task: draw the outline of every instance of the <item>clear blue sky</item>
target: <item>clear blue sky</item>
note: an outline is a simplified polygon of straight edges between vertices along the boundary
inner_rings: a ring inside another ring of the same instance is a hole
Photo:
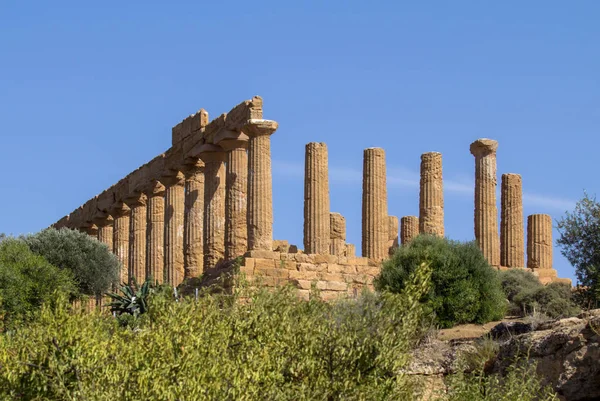
[[[498,171],[523,174],[526,213],[548,213],[558,219],[586,191],[599,193],[598,158],[600,115],[600,1],[527,1],[346,2],[222,1],[200,2],[117,1],[96,2],[68,1],[39,2],[8,0],[0,2],[0,170],[3,174],[0,202],[0,232],[19,234],[41,230],[171,146],[171,127],[203,106],[214,118],[241,101],[260,94],[265,101],[265,118],[277,120],[281,127],[273,137],[275,238],[302,244],[304,144],[314,140],[328,143],[332,210],[347,216],[348,240],[360,247],[362,150],[375,145],[387,149],[389,213],[398,216],[418,214],[418,171],[421,152],[443,152],[447,235],[459,240],[473,239],[473,193],[474,161],[468,145],[480,136],[499,140]],[[554,249],[555,265],[561,277],[573,277],[573,267]]]

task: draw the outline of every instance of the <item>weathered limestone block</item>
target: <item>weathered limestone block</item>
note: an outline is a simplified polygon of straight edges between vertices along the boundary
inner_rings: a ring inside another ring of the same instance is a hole
[[[290,249],[290,245],[288,241],[286,240],[274,240],[273,243],[273,249],[272,247],[273,252],[288,253]]]
[[[250,119],[242,129],[250,138],[248,152],[248,213],[247,217],[248,235],[248,250],[271,250],[273,238],[273,215],[272,192],[272,176],[270,142],[270,136],[274,133],[278,126],[277,122],[269,120],[257,119]]]
[[[398,218],[395,216],[388,216],[388,246],[389,254],[392,255],[397,247],[398,249],[399,223]]]
[[[374,261],[381,261],[388,256],[388,226],[386,177],[385,154],[384,150],[380,148],[369,148],[364,150],[363,169],[362,223],[362,255]]]
[[[401,244],[405,245],[412,241],[412,240],[419,235],[419,224],[420,222],[418,216],[405,216],[401,218],[400,228],[401,234],[400,233],[401,240]]]
[[[113,251],[121,263],[122,267],[120,277],[120,283],[125,283],[129,281],[129,241],[130,219],[130,210],[128,206],[122,202],[118,202],[111,208],[111,213],[114,219],[114,226]]]
[[[479,246],[490,265],[495,266],[500,266],[500,247],[498,229],[498,215],[496,203],[496,189],[497,183],[496,160],[496,152],[498,145],[497,141],[489,139],[478,139],[470,145],[470,151],[475,157],[475,237]]]
[[[328,158],[327,147],[325,143],[321,143],[311,142],[306,145],[305,152],[305,174],[304,197],[304,249],[307,254],[328,254],[330,251],[330,206],[328,172]]]
[[[501,186],[501,235],[500,239],[501,249],[501,266],[510,267],[525,267],[525,262],[524,257],[525,251],[524,246],[525,242],[524,237],[523,205],[522,200],[522,180],[520,174],[503,174]]]
[[[204,252],[203,239],[205,182],[204,177],[204,161],[196,160],[188,168],[185,172],[186,177],[185,186],[184,238],[184,278],[197,277],[203,272],[204,260]]]
[[[247,141],[242,147],[238,147],[231,150],[227,153],[226,176],[225,224],[225,259],[230,260],[242,255],[248,250],[247,206],[248,168]]]
[[[146,278],[146,243],[147,235],[146,231],[147,215],[147,210],[146,206],[147,198],[145,194],[137,194],[137,196],[128,198],[126,202],[130,209],[129,253],[129,282],[136,280],[137,283],[142,283]]]
[[[146,268],[146,277],[152,279],[153,283],[163,284],[164,280],[164,271],[165,263],[164,254],[165,232],[165,186],[160,182],[155,179],[147,190],[147,245]]]
[[[354,258],[356,255],[356,246],[353,244],[347,244],[349,243],[345,244],[345,251],[344,256],[347,258]]]
[[[441,153],[435,152],[429,152],[421,155],[420,187],[419,208],[419,231],[422,233],[436,235],[442,237],[444,236],[444,208],[443,189],[442,166],[442,157]]]
[[[527,268],[544,270],[547,269],[552,269],[553,265],[552,242],[552,221],[551,216],[544,214],[534,214],[527,217]]]
[[[330,254],[337,256],[345,256],[346,250],[346,221],[344,217],[339,213],[330,213]]]
[[[224,260],[225,254],[225,208],[226,186],[226,175],[225,162],[228,155],[222,149],[216,146],[207,145],[204,151],[199,155],[205,164],[204,173],[205,177],[204,208],[204,235],[203,239],[204,247],[204,269],[214,268],[220,262]]]
[[[160,180],[165,186],[165,245],[164,249],[165,253],[165,277],[166,283],[176,286],[180,284],[184,278],[184,254],[183,245],[184,223],[184,212],[185,204],[184,193],[185,175],[177,171],[174,175],[166,176]]]
[[[112,216],[108,215],[103,221],[97,221],[96,223],[98,227],[98,240],[103,243],[106,244],[111,252],[113,251],[113,240],[114,233],[113,229],[114,225],[114,220]]]

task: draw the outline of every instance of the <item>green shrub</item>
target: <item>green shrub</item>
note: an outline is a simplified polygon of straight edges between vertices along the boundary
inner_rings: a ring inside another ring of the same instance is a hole
[[[72,272],[78,284],[79,289],[83,294],[99,296],[110,289],[112,285],[118,282],[120,264],[116,256],[110,251],[106,245],[84,233],[64,228],[59,230],[53,229],[47,229],[33,235],[24,238],[31,249],[34,253],[41,255],[54,265]]]
[[[483,323],[503,317],[506,302],[497,272],[491,268],[474,242],[463,243],[433,236],[423,236],[416,237],[409,245],[400,247],[390,259],[384,263],[380,274],[375,281],[376,289],[397,292],[402,291],[408,278],[424,260],[429,262],[433,270],[431,289],[422,301],[435,313],[438,324],[444,328],[463,323]]]
[[[21,328],[13,335],[0,337],[0,399],[181,400],[239,400],[411,399],[410,380],[399,372],[408,360],[409,350],[422,314],[419,300],[429,287],[430,270],[425,265],[413,277],[403,293],[364,296],[354,300],[327,303],[313,297],[310,301],[299,300],[295,288],[287,287],[272,290],[241,288],[233,295],[205,294],[197,300],[183,297],[176,303],[170,294],[162,297],[155,294],[149,298],[149,312],[141,316],[135,329],[120,328],[114,318],[96,313],[90,314],[73,313],[66,307],[43,308],[37,320]]]
[[[59,294],[71,295],[76,289],[73,278],[70,272],[61,270],[51,264],[41,256],[32,253],[25,242],[11,238],[4,238],[0,243],[0,323],[8,324],[14,320],[25,318],[44,303],[52,300]]]

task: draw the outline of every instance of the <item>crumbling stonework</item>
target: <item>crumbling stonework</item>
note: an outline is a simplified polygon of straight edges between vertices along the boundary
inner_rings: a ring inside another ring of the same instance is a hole
[[[362,255],[374,261],[381,261],[388,256],[388,224],[387,201],[385,153],[382,148],[369,148],[364,150],[363,167],[362,223]]]
[[[330,242],[330,249],[329,254],[337,256],[346,256],[346,220],[341,214],[337,213],[329,213],[330,221],[330,236],[329,234]]]
[[[416,216],[405,216],[401,218],[401,235],[400,233],[401,240],[401,244],[404,245],[408,244],[412,240],[419,235],[419,218]]]
[[[496,160],[496,152],[498,145],[497,141],[489,139],[478,139],[470,145],[470,151],[475,157],[475,216],[474,220],[475,230],[475,237],[479,246],[490,265],[495,266],[500,266],[500,247],[498,229],[498,215],[496,203],[496,187],[497,183]]]
[[[522,180],[520,174],[503,174],[501,186],[501,234],[500,238],[501,250],[501,266],[510,267],[525,267],[525,262],[524,258],[525,250],[522,195]]]
[[[306,145],[305,152],[305,172],[304,195],[304,249],[306,254],[328,254],[330,251],[330,207],[329,192],[328,169],[328,156],[326,144],[321,143],[312,142]]]
[[[443,189],[442,166],[442,157],[441,153],[435,152],[429,152],[421,155],[420,189],[419,204],[419,231],[422,233],[436,235],[442,237],[444,236],[444,206]]]
[[[248,169],[247,142],[242,146],[231,150],[228,154],[226,168],[226,195],[225,218],[225,259],[229,260],[242,255],[248,250],[247,207]]]
[[[186,177],[185,184],[185,201],[184,224],[184,274],[185,278],[198,276],[203,272],[204,260],[203,232],[204,218],[204,192],[205,188],[204,171],[204,163],[200,160],[195,160],[185,172]]]

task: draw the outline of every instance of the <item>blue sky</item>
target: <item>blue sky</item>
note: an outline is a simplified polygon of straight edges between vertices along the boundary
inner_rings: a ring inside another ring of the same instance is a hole
[[[446,234],[454,239],[473,239],[473,195],[474,163],[468,144],[480,137],[498,139],[498,173],[522,173],[526,214],[547,213],[558,219],[585,191],[599,193],[597,154],[600,120],[600,26],[598,1],[412,2],[305,1],[203,2],[108,1],[95,3],[76,1],[0,1],[0,170],[3,174],[0,202],[0,233],[30,233],[46,227],[169,147],[171,127],[203,106],[214,117],[256,94],[264,98],[265,117],[281,123],[273,139],[275,238],[302,244],[304,144],[313,141],[326,142],[329,148],[331,208],[347,217],[348,239],[360,249],[362,151],[374,145],[386,149],[388,168],[389,214],[400,216],[418,214],[418,173],[421,152],[442,151],[444,165]],[[555,266],[562,277],[573,277],[573,267],[554,249]]]

